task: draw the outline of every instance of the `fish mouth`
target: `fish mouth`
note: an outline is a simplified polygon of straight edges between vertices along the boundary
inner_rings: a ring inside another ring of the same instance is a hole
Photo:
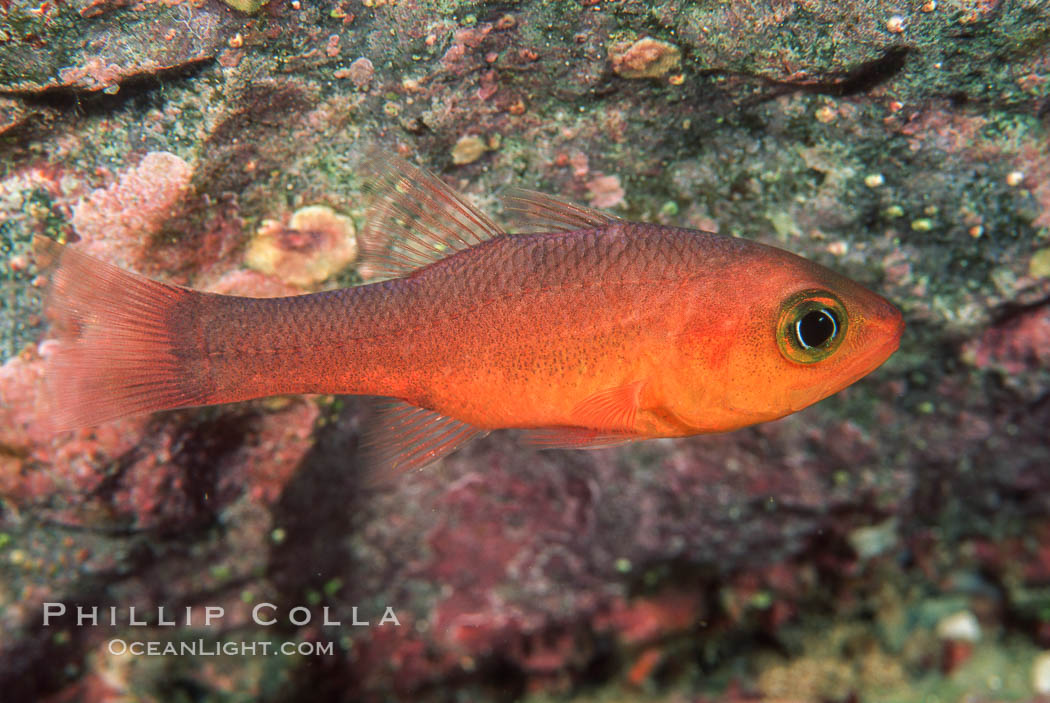
[[[867,375],[883,364],[890,356],[898,350],[905,326],[901,312],[889,302],[883,300],[879,310],[869,318],[868,328],[865,332],[864,350],[847,368],[846,376],[850,379],[848,385]]]
[[[890,303],[886,302],[889,314],[881,316],[876,324],[878,330],[876,334],[886,339],[878,348],[883,355],[884,360],[897,351],[906,326],[901,311]]]
[[[898,350],[905,326],[902,314],[896,307],[887,301],[883,301],[883,307],[877,315],[873,316],[870,323],[871,327],[867,336],[871,342],[868,352],[863,355],[863,361],[857,365],[857,378],[862,377],[880,366],[894,353]]]

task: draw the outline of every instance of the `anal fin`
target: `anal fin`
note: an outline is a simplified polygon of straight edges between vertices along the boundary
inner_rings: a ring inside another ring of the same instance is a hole
[[[475,438],[483,436],[488,432],[447,416],[397,400],[382,403],[362,443],[371,478],[378,479],[395,476],[405,472],[422,468],[448,454]]]
[[[612,447],[623,445],[641,438],[635,435],[616,433],[604,433],[597,430],[575,427],[548,427],[523,430],[523,439],[524,443],[543,449],[594,449]]]

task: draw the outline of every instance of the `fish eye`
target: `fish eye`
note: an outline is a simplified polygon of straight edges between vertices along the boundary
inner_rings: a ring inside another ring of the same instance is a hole
[[[822,346],[836,338],[838,331],[838,323],[833,312],[825,307],[818,310],[811,310],[796,321],[795,326],[795,333],[796,341],[805,349]]]
[[[846,310],[837,297],[825,290],[807,290],[793,295],[782,303],[777,332],[778,344],[784,356],[794,362],[808,364],[824,360],[835,352],[845,335],[847,320]]]

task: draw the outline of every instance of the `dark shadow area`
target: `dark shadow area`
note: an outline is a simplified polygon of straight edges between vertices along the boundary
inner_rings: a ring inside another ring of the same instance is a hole
[[[112,94],[99,90],[90,90],[76,86],[55,86],[36,91],[0,90],[0,97],[18,98],[28,106],[49,108],[63,112],[74,111],[82,115],[93,115],[104,114],[125,108],[147,95],[151,95],[167,83],[193,79],[215,62],[211,57],[203,57],[175,66],[132,75],[125,78],[118,83],[119,90]]]
[[[892,79],[904,69],[908,55],[914,51],[911,47],[900,45],[888,48],[881,56],[857,65],[844,71],[829,72],[824,79],[807,79],[787,81],[779,81],[761,77],[757,77],[767,86],[767,90],[746,101],[743,106],[752,106],[772,100],[782,96],[797,93],[821,94],[836,97],[847,97],[869,92],[878,86]],[[730,75],[740,77],[740,75],[717,70],[706,71],[710,75]]]
[[[358,439],[357,418],[367,402],[360,398],[346,397],[346,406],[336,419],[317,431],[313,447],[304,458],[294,476],[286,485],[280,499],[273,509],[274,521],[284,531],[285,537],[271,552],[269,575],[284,594],[288,594],[293,600],[307,588],[329,578],[344,574],[350,561],[344,538],[360,524],[359,511],[367,496],[360,482],[362,471],[356,454]]]
[[[273,511],[274,523],[284,531],[284,538],[271,550],[268,574],[280,592],[276,604],[280,612],[302,605],[306,591],[324,593],[324,584],[340,578],[344,584],[339,600],[343,603],[357,603],[361,594],[352,576],[361,565],[355,563],[346,538],[362,524],[361,510],[367,499],[367,490],[361,483],[362,467],[357,463],[358,418],[366,409],[368,400],[358,397],[346,397],[344,410],[329,423],[316,431],[314,444],[285,488]],[[337,646],[335,656],[308,659],[295,672],[280,700],[295,701],[304,699],[329,700],[344,699],[353,684],[348,658]],[[287,636],[293,636],[295,629],[286,622],[274,627]],[[334,617],[343,618],[338,606],[333,605]]]

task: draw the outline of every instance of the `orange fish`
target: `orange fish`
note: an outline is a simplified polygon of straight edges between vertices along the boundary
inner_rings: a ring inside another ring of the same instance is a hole
[[[897,349],[904,323],[894,305],[848,278],[780,249],[707,232],[630,222],[544,194],[515,190],[504,202],[538,233],[509,235],[436,177],[396,158],[378,167],[377,195],[364,235],[369,265],[392,278],[368,285],[304,295],[264,299],[211,294],[142,278],[45,239],[38,246],[57,258],[47,308],[59,340],[46,372],[51,386],[50,420],[56,430],[84,427],[126,415],[294,393],[370,394],[392,399],[375,423],[372,458],[380,470],[406,470],[427,464],[493,429],[520,428],[529,442],[547,447],[593,447],[640,439],[726,431],[785,416],[833,394],[874,370]]]

